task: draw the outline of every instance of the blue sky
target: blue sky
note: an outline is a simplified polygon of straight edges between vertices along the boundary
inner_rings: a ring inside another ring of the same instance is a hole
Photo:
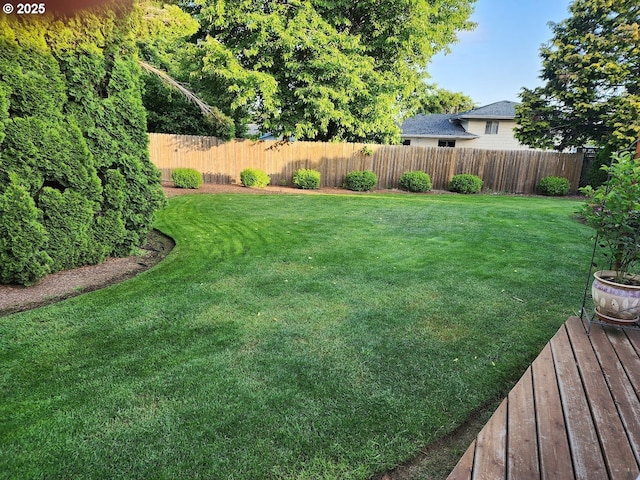
[[[435,83],[441,88],[468,95],[480,106],[503,100],[519,101],[518,94],[522,87],[532,88],[542,83],[538,77],[541,69],[540,46],[552,39],[552,33],[548,25],[549,21],[558,22],[570,16],[568,8],[572,0],[477,0],[471,20],[477,23],[475,31],[459,33],[459,42],[451,46],[452,53],[447,55],[439,54],[434,57],[427,70],[431,77],[430,82]]]

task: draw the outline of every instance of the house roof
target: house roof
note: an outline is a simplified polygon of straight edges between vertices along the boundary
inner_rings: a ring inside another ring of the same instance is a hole
[[[516,114],[515,110],[516,102],[506,101],[500,101],[484,106],[456,115],[456,118],[463,119],[514,119]]]
[[[515,119],[515,113],[516,102],[506,101],[500,101],[457,114],[419,114],[413,117],[406,119],[401,126],[402,133],[402,137],[416,137],[445,139],[449,138],[468,139],[478,138],[478,135],[473,134],[466,131],[461,124],[461,120],[484,119],[492,119],[511,120]]]
[[[402,136],[419,137],[458,138],[465,138],[469,139],[478,137],[476,135],[466,132],[462,126],[457,122],[455,122],[456,114],[419,114],[415,116],[407,119],[401,124]]]

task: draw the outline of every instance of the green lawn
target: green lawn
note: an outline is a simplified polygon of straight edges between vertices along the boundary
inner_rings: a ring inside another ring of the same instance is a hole
[[[160,265],[128,282],[37,310],[0,318],[0,478],[147,479],[366,479],[414,456],[421,448],[453,430],[480,406],[504,395],[566,318],[579,310],[590,257],[590,229],[570,219],[579,202],[563,199],[487,196],[369,194],[365,195],[191,195],[172,198],[156,225],[178,242],[175,250]]]

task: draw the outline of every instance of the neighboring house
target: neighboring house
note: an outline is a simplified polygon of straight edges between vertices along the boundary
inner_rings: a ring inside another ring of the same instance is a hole
[[[404,145],[421,146],[462,147],[471,148],[505,150],[529,149],[531,148],[522,144],[513,136],[513,130],[516,126],[515,117],[515,102],[501,101],[465,112],[456,114],[420,114],[405,120],[401,127],[402,131],[401,137]]]

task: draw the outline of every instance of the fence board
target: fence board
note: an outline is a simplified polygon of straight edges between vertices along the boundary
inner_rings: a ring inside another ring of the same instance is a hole
[[[256,168],[268,172],[272,185],[290,185],[293,174],[298,168],[311,168],[321,172],[321,186],[339,187],[343,184],[345,175],[352,170],[373,170],[378,177],[378,189],[397,188],[401,173],[413,170],[426,171],[431,177],[434,189],[444,190],[454,174],[469,173],[482,177],[486,191],[527,194],[534,193],[540,178],[553,175],[568,178],[573,192],[578,189],[583,159],[583,153],[570,154],[547,151],[515,150],[516,151],[389,145],[365,145],[374,152],[370,155],[363,151],[364,144],[341,143],[260,141],[237,139],[225,142],[213,137],[161,134],[151,133],[149,148],[151,160],[161,172],[163,181],[170,181],[172,170],[179,167],[196,169],[201,172],[205,183],[231,184],[240,182],[240,172],[246,168]]]

